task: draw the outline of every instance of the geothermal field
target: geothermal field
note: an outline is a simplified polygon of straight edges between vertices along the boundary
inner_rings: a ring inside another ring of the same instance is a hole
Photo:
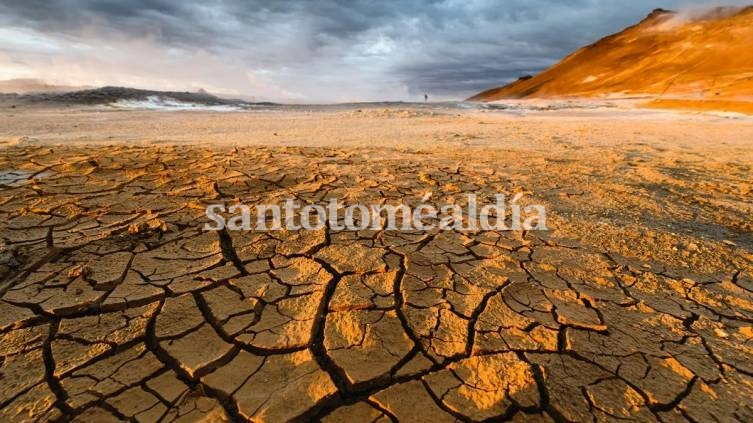
[[[287,109],[252,112],[167,112],[24,106],[3,108],[0,117],[0,231],[4,245],[0,254],[1,420],[278,421],[572,421],[630,419],[644,421],[744,421],[753,418],[753,248],[751,213],[753,120],[743,117],[616,108],[530,111],[412,107]],[[347,204],[463,204],[470,192],[487,202],[495,194],[525,194],[520,203],[546,206],[548,231],[443,230],[342,230],[220,231],[204,230],[209,204],[280,204],[289,197],[306,204],[325,204],[331,197]]]

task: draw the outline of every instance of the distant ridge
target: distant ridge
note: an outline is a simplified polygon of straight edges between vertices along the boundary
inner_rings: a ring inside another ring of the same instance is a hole
[[[470,101],[488,102],[509,99],[577,97],[647,97],[662,101],[713,101],[726,104],[753,101],[753,11],[753,7],[739,8],[717,8],[698,13],[679,13],[657,8],[638,24],[576,51],[554,66],[533,77],[525,77],[505,86],[488,90],[471,97]]]
[[[143,101],[151,97],[167,98],[181,102],[208,105],[231,105],[246,104],[241,100],[223,99],[205,92],[179,92],[146,90],[122,87],[107,86],[100,88],[58,93],[38,93],[19,96],[20,99],[32,102],[47,102],[71,104],[92,105],[109,104],[121,101]]]

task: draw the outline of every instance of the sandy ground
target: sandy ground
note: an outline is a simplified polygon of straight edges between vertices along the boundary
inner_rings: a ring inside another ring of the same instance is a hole
[[[298,421],[572,421],[628,419],[642,421],[749,421],[753,419],[753,152],[753,120],[661,112],[581,111],[516,114],[429,110],[374,109],[231,113],[177,113],[5,108],[0,111],[0,281],[0,420],[27,421],[207,420]],[[550,232],[377,232],[371,231],[205,232],[204,207],[216,203],[274,203],[291,196],[317,204],[336,197],[349,204],[418,200],[430,190],[437,205],[460,200],[464,194],[527,193],[527,200],[547,206]]]

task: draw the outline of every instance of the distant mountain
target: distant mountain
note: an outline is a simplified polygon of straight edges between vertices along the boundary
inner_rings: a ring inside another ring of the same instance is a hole
[[[204,91],[194,92],[179,92],[146,90],[121,87],[107,87],[66,92],[38,93],[18,97],[29,102],[45,102],[87,105],[111,104],[121,101],[145,101],[152,97],[170,99],[179,102],[209,105],[236,105],[246,103],[241,100],[233,100],[220,98]]]
[[[239,99],[226,99],[208,93],[204,90],[193,92],[160,91],[108,86],[102,88],[79,90],[67,92],[35,92],[27,94],[16,94],[0,93],[0,106],[16,107],[25,105],[56,106],[94,106],[107,105],[121,108],[142,109],[187,110],[204,110],[227,111],[253,109],[253,108],[279,106],[277,103],[265,102],[250,102]]]
[[[473,96],[468,100],[486,102],[509,99],[567,97],[646,96],[656,99],[697,102],[711,100],[721,103],[753,101],[753,6],[745,8],[718,8],[701,13],[679,13],[658,9],[638,24],[578,50],[551,68],[536,76],[528,76],[503,87],[492,89]]]

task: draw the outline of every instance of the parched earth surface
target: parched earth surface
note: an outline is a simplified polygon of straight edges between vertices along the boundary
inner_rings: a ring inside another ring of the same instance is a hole
[[[5,144],[0,151],[0,420],[7,421],[432,421],[753,421],[753,260],[751,123],[720,119],[523,119],[492,115],[425,115],[400,111],[283,116],[113,113],[104,124],[100,113],[3,115]],[[526,201],[547,206],[549,231],[400,232],[382,231],[204,231],[208,204],[277,204],[288,198],[324,205],[332,197],[346,204],[419,203],[428,191],[435,206],[464,201],[466,192],[488,201],[495,193],[526,193]],[[225,144],[184,143],[199,126],[211,137],[224,128],[234,132]],[[313,147],[275,144],[289,132],[288,141],[309,133]],[[61,139],[92,141],[96,144],[64,144]]]

